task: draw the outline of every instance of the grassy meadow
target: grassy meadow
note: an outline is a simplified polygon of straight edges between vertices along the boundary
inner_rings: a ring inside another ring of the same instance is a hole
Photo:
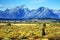
[[[43,22],[38,22],[40,23],[36,22],[30,22],[32,23],[28,22],[23,22],[25,23],[0,23],[0,40],[60,40],[60,22],[47,22],[46,21],[45,26]],[[44,35],[44,33],[45,33],[45,34]]]

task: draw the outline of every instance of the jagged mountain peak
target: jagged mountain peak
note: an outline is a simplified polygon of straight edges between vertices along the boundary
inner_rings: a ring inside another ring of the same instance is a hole
[[[15,9],[19,9],[23,10],[24,9],[28,9],[26,5],[22,5],[20,6],[16,6]]]
[[[25,8],[23,9],[27,8],[26,5],[21,5],[21,8]]]
[[[5,11],[9,11],[11,10],[7,8]]]
[[[58,18],[59,20],[60,16],[60,14],[59,16],[60,12],[58,13],[59,12],[54,13],[54,10],[52,10],[48,8],[44,7],[40,7],[37,9],[30,10],[24,5],[20,5],[22,6],[18,6],[12,9],[7,9],[4,11],[0,12],[0,18],[3,18],[7,19],[5,18],[10,19],[21,19],[25,18],[23,19],[30,18]],[[58,9],[57,11],[59,11]],[[8,15],[8,16],[7,17],[7,15]]]

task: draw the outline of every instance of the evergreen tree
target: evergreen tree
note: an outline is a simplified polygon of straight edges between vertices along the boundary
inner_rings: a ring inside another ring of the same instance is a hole
[[[42,32],[42,36],[46,35],[45,34],[46,23],[43,23]]]

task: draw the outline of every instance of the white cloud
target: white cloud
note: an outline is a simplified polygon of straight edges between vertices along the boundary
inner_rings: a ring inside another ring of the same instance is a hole
[[[0,5],[0,10],[5,10],[6,8],[6,6],[1,4]]]
[[[16,6],[11,4],[7,5],[0,4],[0,10],[6,10],[7,8],[10,9],[14,8]]]
[[[4,5],[0,4],[0,8],[4,8]]]

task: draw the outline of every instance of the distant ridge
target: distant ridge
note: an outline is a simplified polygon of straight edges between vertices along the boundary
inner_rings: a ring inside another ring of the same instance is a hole
[[[42,19],[44,18],[47,19],[51,19],[49,18],[53,19],[57,19],[60,20],[60,10],[52,10],[48,8],[44,7],[41,7],[37,9],[30,10],[24,5],[20,5],[22,6],[17,6],[16,8],[10,9],[6,9],[5,11],[1,11],[0,9],[0,20],[4,20],[2,19],[7,20],[18,20],[31,19],[40,19],[38,18]]]

